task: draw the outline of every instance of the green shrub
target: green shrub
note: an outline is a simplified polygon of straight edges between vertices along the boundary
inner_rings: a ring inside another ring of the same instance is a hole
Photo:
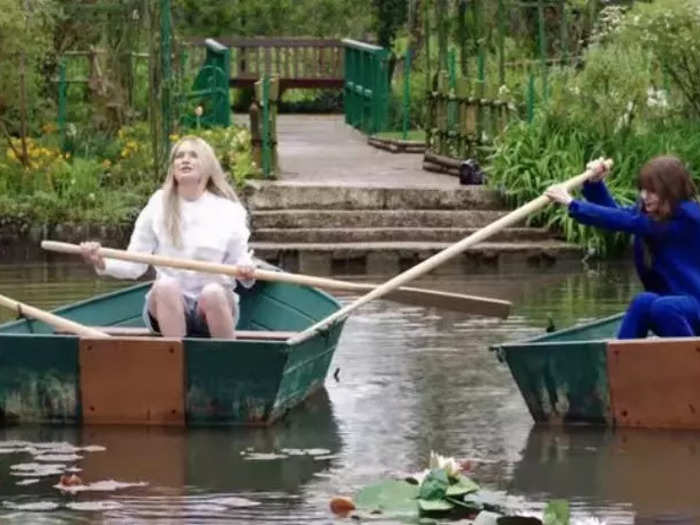
[[[628,46],[637,46],[641,43],[645,49],[655,57],[656,61],[682,94],[688,109],[694,113],[696,117],[700,117],[700,44],[697,39],[700,32],[700,6],[697,1],[685,0],[666,0],[662,2],[637,3],[625,17],[619,29],[618,40]]]
[[[539,196],[549,185],[563,181],[583,171],[588,160],[604,155],[613,159],[614,165],[607,184],[620,205],[630,205],[635,202],[637,191],[636,184],[638,171],[649,158],[661,154],[674,154],[683,159],[697,178],[700,174],[700,129],[691,121],[659,122],[640,131],[604,137],[591,130],[579,129],[572,125],[567,128],[559,121],[555,124],[543,113],[539,113],[531,124],[522,122],[511,125],[497,141],[489,170],[489,183],[499,188],[512,206],[521,205]],[[566,240],[585,246],[588,252],[603,255],[617,253],[628,244],[628,235],[614,234],[579,224],[570,218],[564,208],[549,206],[529,219],[530,224],[550,227],[562,233]]]
[[[660,3],[637,5],[623,16],[621,10],[615,8],[599,27],[592,44],[585,54],[583,70],[564,68],[549,74],[549,98],[539,104],[533,123],[512,123],[497,140],[491,157],[490,182],[502,189],[512,205],[519,205],[539,196],[546,187],[580,173],[588,160],[602,155],[613,158],[615,164],[609,182],[611,190],[621,204],[632,204],[636,196],[636,181],[639,168],[650,158],[659,154],[677,154],[698,176],[700,167],[700,130],[686,110],[695,88],[690,88],[691,80],[677,83],[683,89],[665,89],[662,63],[669,72],[685,60],[687,66],[700,73],[700,61],[695,65],[683,58],[694,46],[687,37],[700,16],[697,12],[691,17],[689,4],[681,0],[670,0],[661,7]],[[534,224],[551,226],[561,231],[567,240],[582,244],[591,252],[601,254],[614,253],[627,245],[628,236],[607,233],[575,223],[562,208],[551,206],[529,220]],[[640,37],[646,42],[646,46],[633,45]],[[691,81],[700,87],[700,74]]]

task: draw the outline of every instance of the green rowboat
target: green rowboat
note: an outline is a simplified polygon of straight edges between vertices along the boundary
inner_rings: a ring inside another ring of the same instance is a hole
[[[113,337],[93,339],[55,332],[51,326],[35,320],[24,319],[0,325],[0,425],[30,422],[68,424],[106,423],[110,424],[193,425],[268,425],[322,387],[343,326],[342,322],[297,345],[286,344],[288,338],[338,310],[341,306],[333,297],[314,288],[283,283],[258,282],[249,290],[241,289],[241,313],[236,340],[193,338],[176,339],[149,336],[141,318],[142,304],[151,283],[144,283],[57,309],[55,314],[85,325],[98,327]]]
[[[499,359],[507,364],[535,422],[550,425],[587,424],[627,427],[700,429],[700,338],[651,338],[631,340],[614,340],[622,318],[620,314],[583,325],[555,332],[529,340],[502,344],[492,347]]]

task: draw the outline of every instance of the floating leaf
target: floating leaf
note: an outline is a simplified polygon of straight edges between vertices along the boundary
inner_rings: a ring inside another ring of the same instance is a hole
[[[330,502],[330,508],[333,513],[341,515],[345,515],[356,508],[356,507],[352,499],[345,497],[333,497]]]
[[[445,469],[432,469],[420,485],[419,498],[425,500],[439,500],[444,498],[450,485],[448,475]]]
[[[459,475],[456,483],[450,484],[446,491],[446,495],[451,496],[459,496],[473,492],[479,490],[479,486],[469,478],[463,475]]]
[[[497,523],[499,525],[542,525],[542,522],[538,518],[534,517],[510,516],[506,516],[498,518]]]
[[[480,489],[476,492],[470,493],[464,496],[463,500],[467,504],[474,507],[479,510],[484,510],[503,514],[505,511],[507,495],[483,489]]]
[[[452,510],[454,507],[454,505],[448,501],[443,499],[433,500],[418,499],[418,505],[421,511],[426,512],[443,512]]]
[[[545,508],[543,519],[544,525],[569,525],[570,519],[570,511],[568,501],[564,500],[551,500]]]
[[[418,506],[416,500],[418,496],[419,490],[418,486],[404,481],[394,480],[388,480],[366,487],[359,491],[354,499],[353,499],[357,508],[371,512],[379,511],[384,514],[395,515],[404,515],[414,517],[418,517]]]
[[[473,525],[498,525],[498,519],[502,517],[502,515],[492,512],[484,510],[479,513],[476,518],[473,522]]]

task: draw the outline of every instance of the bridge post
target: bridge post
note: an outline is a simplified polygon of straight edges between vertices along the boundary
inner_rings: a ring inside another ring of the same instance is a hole
[[[346,122],[367,134],[372,134],[386,129],[388,117],[389,85],[389,51],[378,46],[352,40],[346,39],[342,41],[345,47],[345,110]]]

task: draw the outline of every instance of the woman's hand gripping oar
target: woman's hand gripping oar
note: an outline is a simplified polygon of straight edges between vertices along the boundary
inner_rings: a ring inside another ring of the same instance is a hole
[[[461,312],[505,318],[510,313],[511,302],[496,299],[446,292],[407,287],[402,287],[391,291],[385,298],[407,304],[438,307]],[[203,272],[238,276],[237,266],[192,260],[180,259],[150,254],[132,252],[101,247],[98,252],[102,257],[118,259],[160,266],[178,268]],[[258,280],[284,282],[317,287],[322,289],[364,292],[374,290],[377,285],[342,281],[333,279],[266,270],[256,269],[254,277]],[[44,249],[63,253],[82,254],[80,246],[74,244],[51,241],[42,241],[41,245]]]
[[[72,333],[85,337],[98,338],[111,337],[103,332],[61,317],[37,308],[17,301],[5,296],[0,295],[0,305],[14,311],[21,316],[27,316],[36,319],[52,326],[57,329],[65,332]]]
[[[539,210],[551,202],[550,198],[543,194],[467,237],[400,274],[329,316],[289,339],[287,343],[291,345],[299,343],[328,328],[335,322],[346,317],[357,308],[374,299],[384,296],[402,285],[423,275],[472,246],[484,240],[505,228],[519,222],[531,214]],[[597,162],[603,162],[608,170],[612,165],[612,160],[608,159],[591,162],[583,173],[564,182],[560,186],[570,191],[581,185],[588,179],[597,174],[599,170]]]

